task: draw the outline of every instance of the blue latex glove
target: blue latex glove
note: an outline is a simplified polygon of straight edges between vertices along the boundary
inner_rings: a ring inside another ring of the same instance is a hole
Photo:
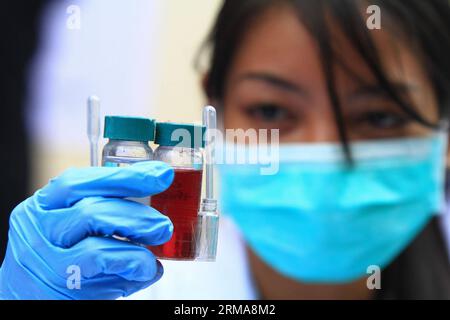
[[[164,191],[171,183],[174,175],[172,168],[162,162],[152,161],[138,163],[132,166],[120,168],[104,167],[95,167],[80,169],[69,169],[60,176],[51,180],[48,185],[20,204],[13,211],[10,218],[9,240],[6,255],[0,270],[0,298],[7,299],[113,299],[123,296],[127,296],[152,284],[162,276],[163,270],[162,265],[149,250],[136,244],[158,245],[168,241],[172,234],[173,226],[170,220],[151,207],[125,199],[125,197],[143,197]],[[73,281],[68,285],[69,276],[74,275],[79,270],[81,275],[80,290]],[[115,235],[128,238],[130,242],[116,240],[105,235]]]

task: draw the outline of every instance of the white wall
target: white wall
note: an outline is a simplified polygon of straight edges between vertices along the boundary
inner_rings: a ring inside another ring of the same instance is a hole
[[[55,1],[43,20],[42,45],[31,72],[31,91],[28,116],[33,143],[33,175],[32,190],[47,183],[48,179],[71,166],[88,166],[88,144],[85,131],[86,126],[85,102],[88,95],[95,93],[102,99],[102,111],[106,114],[137,115],[166,120],[189,122],[200,121],[200,110],[205,101],[200,88],[200,77],[194,69],[193,62],[198,49],[208,33],[221,1],[217,0],[126,0],[67,0]],[[80,29],[67,28],[67,22],[76,16],[66,11],[70,5],[76,5],[80,10]]]

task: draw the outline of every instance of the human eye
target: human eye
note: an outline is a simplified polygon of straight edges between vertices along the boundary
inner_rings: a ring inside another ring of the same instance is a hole
[[[391,130],[404,128],[410,121],[406,116],[397,113],[386,111],[371,111],[362,114],[359,118],[360,123],[371,127],[375,129]]]
[[[248,117],[255,121],[260,121],[258,122],[269,124],[273,124],[280,123],[291,120],[293,116],[292,112],[289,111],[289,109],[278,104],[269,102],[259,103],[253,104],[245,108],[245,112]]]

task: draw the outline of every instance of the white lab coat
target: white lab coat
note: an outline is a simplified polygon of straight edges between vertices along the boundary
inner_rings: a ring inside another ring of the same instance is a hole
[[[164,267],[164,274],[160,280],[151,286],[128,297],[127,299],[191,299],[197,300],[212,299],[240,299],[245,300],[258,298],[258,293],[255,288],[249,267],[244,243],[240,234],[232,221],[225,216],[222,216],[219,229],[218,254],[215,262],[203,262],[173,261],[163,260],[161,261]]]

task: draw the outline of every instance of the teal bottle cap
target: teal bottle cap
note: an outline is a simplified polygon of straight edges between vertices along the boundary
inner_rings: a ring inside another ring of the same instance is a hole
[[[157,122],[156,124],[155,143],[161,146],[173,146],[191,148],[203,148],[205,144],[204,138],[204,134],[206,130],[206,127],[201,125],[188,124],[165,122]]]
[[[104,137],[115,140],[139,141],[144,142],[153,141],[154,139],[155,121],[151,119],[137,117],[115,116],[105,116]]]

